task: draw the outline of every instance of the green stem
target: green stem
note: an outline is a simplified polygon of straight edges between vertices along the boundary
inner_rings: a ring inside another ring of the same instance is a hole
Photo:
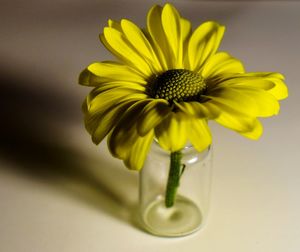
[[[181,174],[181,163],[182,153],[179,151],[175,152],[170,153],[170,167],[167,185],[165,199],[165,206],[168,208],[173,206],[175,201],[177,189],[179,185],[179,182]]]

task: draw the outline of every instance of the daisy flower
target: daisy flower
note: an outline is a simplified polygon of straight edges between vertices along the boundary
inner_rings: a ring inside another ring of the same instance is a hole
[[[107,61],[92,63],[80,74],[79,81],[81,85],[94,87],[85,100],[83,107],[85,115],[85,125],[95,144],[99,144],[106,136],[109,149],[113,156],[123,160],[126,166],[131,169],[138,170],[142,168],[151,144],[155,139],[162,148],[171,153],[171,158],[176,159],[181,149],[189,142],[200,152],[207,148],[213,142],[207,120],[212,120],[250,139],[257,139],[261,136],[263,129],[257,117],[267,117],[275,115],[279,112],[279,100],[286,98],[288,94],[283,75],[271,72],[259,72],[247,73],[240,61],[226,52],[218,51],[225,29],[225,27],[213,21],[208,21],[193,30],[190,22],[181,16],[171,4],[166,4],[162,7],[155,4],[147,14],[147,24],[145,29],[141,29],[131,21],[123,19],[119,22],[112,20],[108,20],[108,25],[100,36],[101,43],[116,57],[118,61]]]

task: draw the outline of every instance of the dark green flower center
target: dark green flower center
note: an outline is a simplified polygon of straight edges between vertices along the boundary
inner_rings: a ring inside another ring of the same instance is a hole
[[[206,84],[202,76],[189,70],[181,69],[173,69],[165,72],[155,78],[153,83],[152,90],[152,96],[155,98],[160,99],[158,98],[164,99],[170,102],[175,101],[177,102],[199,100],[201,94],[203,94],[206,89]]]

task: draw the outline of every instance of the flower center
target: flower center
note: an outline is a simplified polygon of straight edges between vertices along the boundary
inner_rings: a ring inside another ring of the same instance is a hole
[[[159,98],[164,99],[170,102],[175,101],[177,102],[199,100],[201,94],[203,94],[206,89],[206,83],[204,82],[204,78],[200,75],[189,70],[183,69],[173,69],[165,72],[155,78],[152,88],[152,94],[154,98]]]

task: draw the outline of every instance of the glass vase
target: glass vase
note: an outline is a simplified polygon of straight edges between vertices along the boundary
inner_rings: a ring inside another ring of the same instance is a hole
[[[166,193],[170,169],[170,153],[162,150],[158,144],[154,142],[152,146],[144,166],[140,173],[139,210],[139,215],[141,224],[144,229],[152,234],[159,236],[172,237],[184,236],[192,233],[203,227],[207,219],[209,206],[212,166],[212,149],[209,147],[201,153],[197,152],[192,146],[186,146],[181,152],[181,174],[178,187],[176,191],[174,203],[171,207],[166,205]]]

